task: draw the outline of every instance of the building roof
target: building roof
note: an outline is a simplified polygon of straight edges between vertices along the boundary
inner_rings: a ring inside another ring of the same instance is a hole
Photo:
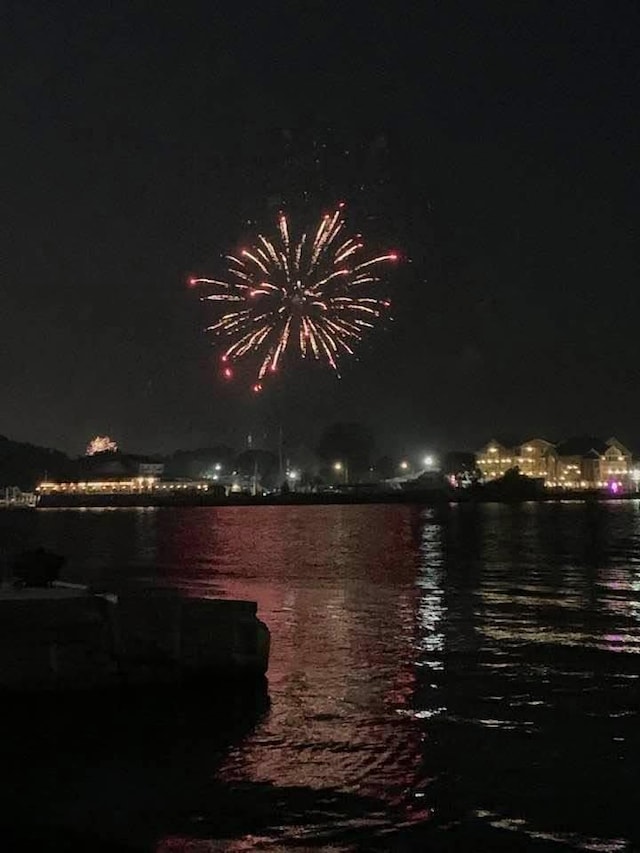
[[[480,453],[493,444],[499,445],[506,450],[510,451],[535,441],[543,441],[553,447],[559,456],[572,456],[598,458],[604,455],[606,451],[612,447],[620,448],[623,453],[631,453],[618,439],[612,437],[605,440],[596,436],[574,436],[557,443],[536,437],[531,437],[523,441],[515,439],[511,436],[494,437],[482,446]]]
[[[551,446],[555,446],[555,443],[546,439],[537,436],[531,436],[526,439],[522,439],[511,436],[499,436],[497,437],[492,437],[491,440],[483,445],[482,450],[488,447],[492,444],[496,444],[506,449],[511,451],[536,441],[542,441]]]
[[[482,450],[493,444],[497,445],[509,450],[515,447],[519,446],[520,442],[511,436],[494,436],[482,446]]]

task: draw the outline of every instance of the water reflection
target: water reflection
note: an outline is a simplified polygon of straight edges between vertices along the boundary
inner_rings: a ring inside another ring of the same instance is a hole
[[[117,509],[103,508],[81,509],[39,509],[33,512],[0,512],[0,553],[8,561],[20,551],[39,546],[55,551],[65,556],[64,572],[67,580],[80,582],[133,577],[154,577],[157,571],[159,510],[154,507]]]
[[[421,734],[411,712],[415,678],[413,666],[416,615],[421,595],[413,582],[421,545],[414,540],[415,526],[404,511],[379,507],[377,517],[365,516],[356,508],[319,508],[300,526],[294,514],[291,525],[295,538],[278,529],[274,534],[288,543],[277,548],[269,537],[262,541],[270,557],[269,580],[270,587],[288,592],[269,596],[270,612],[263,612],[272,629],[274,641],[270,680],[274,701],[268,721],[231,754],[222,773],[225,779],[236,782],[249,779],[285,787],[332,788],[366,797],[384,794],[386,802],[398,803],[416,788],[420,774]],[[233,595],[250,593],[244,577],[224,584]]]
[[[531,845],[619,851],[638,847],[636,767],[640,754],[640,645],[640,507],[630,503],[456,506],[438,511],[405,506],[202,508],[103,513],[30,513],[24,528],[10,527],[0,515],[0,535],[67,552],[73,576],[159,575],[188,590],[195,587],[223,596],[255,599],[274,636],[269,679],[271,710],[215,756],[196,730],[191,747],[172,751],[172,763],[158,766],[156,788],[145,780],[148,833],[160,851],[212,849],[215,838],[228,849],[254,849],[261,844],[322,843],[371,849],[419,849],[445,842],[459,850],[536,849]],[[97,811],[94,821],[109,826],[109,810]]]

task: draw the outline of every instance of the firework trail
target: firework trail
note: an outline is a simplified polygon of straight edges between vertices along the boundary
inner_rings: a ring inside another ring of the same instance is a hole
[[[306,233],[297,238],[292,234],[289,220],[284,213],[279,214],[277,234],[270,239],[259,234],[253,246],[233,255],[227,255],[228,271],[224,279],[191,278],[189,284],[207,286],[211,291],[202,299],[220,303],[221,314],[208,330],[223,339],[222,375],[229,380],[234,376],[233,363],[244,361],[255,362],[253,391],[260,392],[265,376],[278,370],[287,352],[324,362],[339,375],[339,361],[341,357],[354,355],[354,349],[390,305],[389,299],[372,295],[381,279],[380,269],[383,265],[397,260],[397,254],[391,253],[369,258],[359,235],[351,237],[346,234],[342,204],[333,213],[322,218],[316,231],[310,236]]]

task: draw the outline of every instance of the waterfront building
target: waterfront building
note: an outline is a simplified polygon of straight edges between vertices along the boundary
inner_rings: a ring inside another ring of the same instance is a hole
[[[633,462],[631,452],[615,438],[613,437],[606,442],[607,448],[602,454],[600,460],[600,479],[603,483],[608,482],[612,482],[617,479],[627,480],[633,476]]]
[[[493,439],[477,453],[477,465],[483,480],[492,480],[503,476],[509,470],[515,467],[513,448],[503,443]]]
[[[233,475],[217,477],[213,479],[162,479],[156,476],[103,477],[69,481],[41,481],[35,489],[39,498],[70,496],[74,498],[86,497],[135,496],[145,499],[153,495],[160,497],[198,495],[208,494],[213,496],[257,494],[255,478],[233,472]]]
[[[556,443],[539,438],[530,439],[520,444],[493,439],[477,453],[477,464],[484,481],[490,481],[503,476],[509,470],[516,468],[525,476],[543,480],[546,486],[571,490],[608,489],[613,492],[628,491],[637,487],[637,477],[634,469],[631,451],[614,437],[605,440],[595,437],[573,437]]]
[[[69,481],[44,481],[38,484],[36,491],[40,496],[53,495],[114,495],[118,494],[141,495],[160,492],[169,493],[182,493],[186,491],[207,491],[216,489],[216,484],[203,480],[181,480],[163,481],[151,476],[147,477],[138,476],[123,478],[104,478],[93,480]]]
[[[530,477],[547,481],[551,479],[555,479],[558,461],[555,446],[549,441],[539,438],[532,438],[521,444],[509,444],[493,439],[478,452],[477,459],[477,465],[483,480],[488,481],[504,476],[507,471],[517,468],[523,474]]]
[[[559,488],[578,489],[601,489],[606,488],[613,492],[626,491],[632,488],[632,452],[614,437],[605,440],[595,437],[574,437],[559,443],[556,448],[559,461],[557,475],[552,485]]]
[[[137,473],[139,476],[146,477],[160,478],[164,472],[164,464],[157,462],[140,462],[138,464]]]

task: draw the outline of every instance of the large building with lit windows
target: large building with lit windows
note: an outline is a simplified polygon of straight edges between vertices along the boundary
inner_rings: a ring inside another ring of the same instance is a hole
[[[592,437],[578,437],[555,443],[539,438],[531,439],[520,444],[492,440],[477,453],[477,465],[484,481],[490,481],[502,477],[507,471],[517,468],[523,475],[543,480],[546,486],[553,488],[580,489],[608,489],[613,492],[637,489],[640,478],[638,469],[634,469],[631,451],[614,437],[604,440]]]
[[[569,439],[558,444],[556,448],[558,453],[559,463],[555,486],[562,488],[606,488],[613,492],[628,490],[636,483],[631,451],[614,437],[605,440],[579,437]]]
[[[557,455],[554,444],[543,439],[531,439],[519,445],[492,440],[477,453],[477,465],[484,480],[489,481],[503,476],[507,471],[517,468],[521,473],[533,478],[542,479],[546,482],[556,478],[557,466]]]

